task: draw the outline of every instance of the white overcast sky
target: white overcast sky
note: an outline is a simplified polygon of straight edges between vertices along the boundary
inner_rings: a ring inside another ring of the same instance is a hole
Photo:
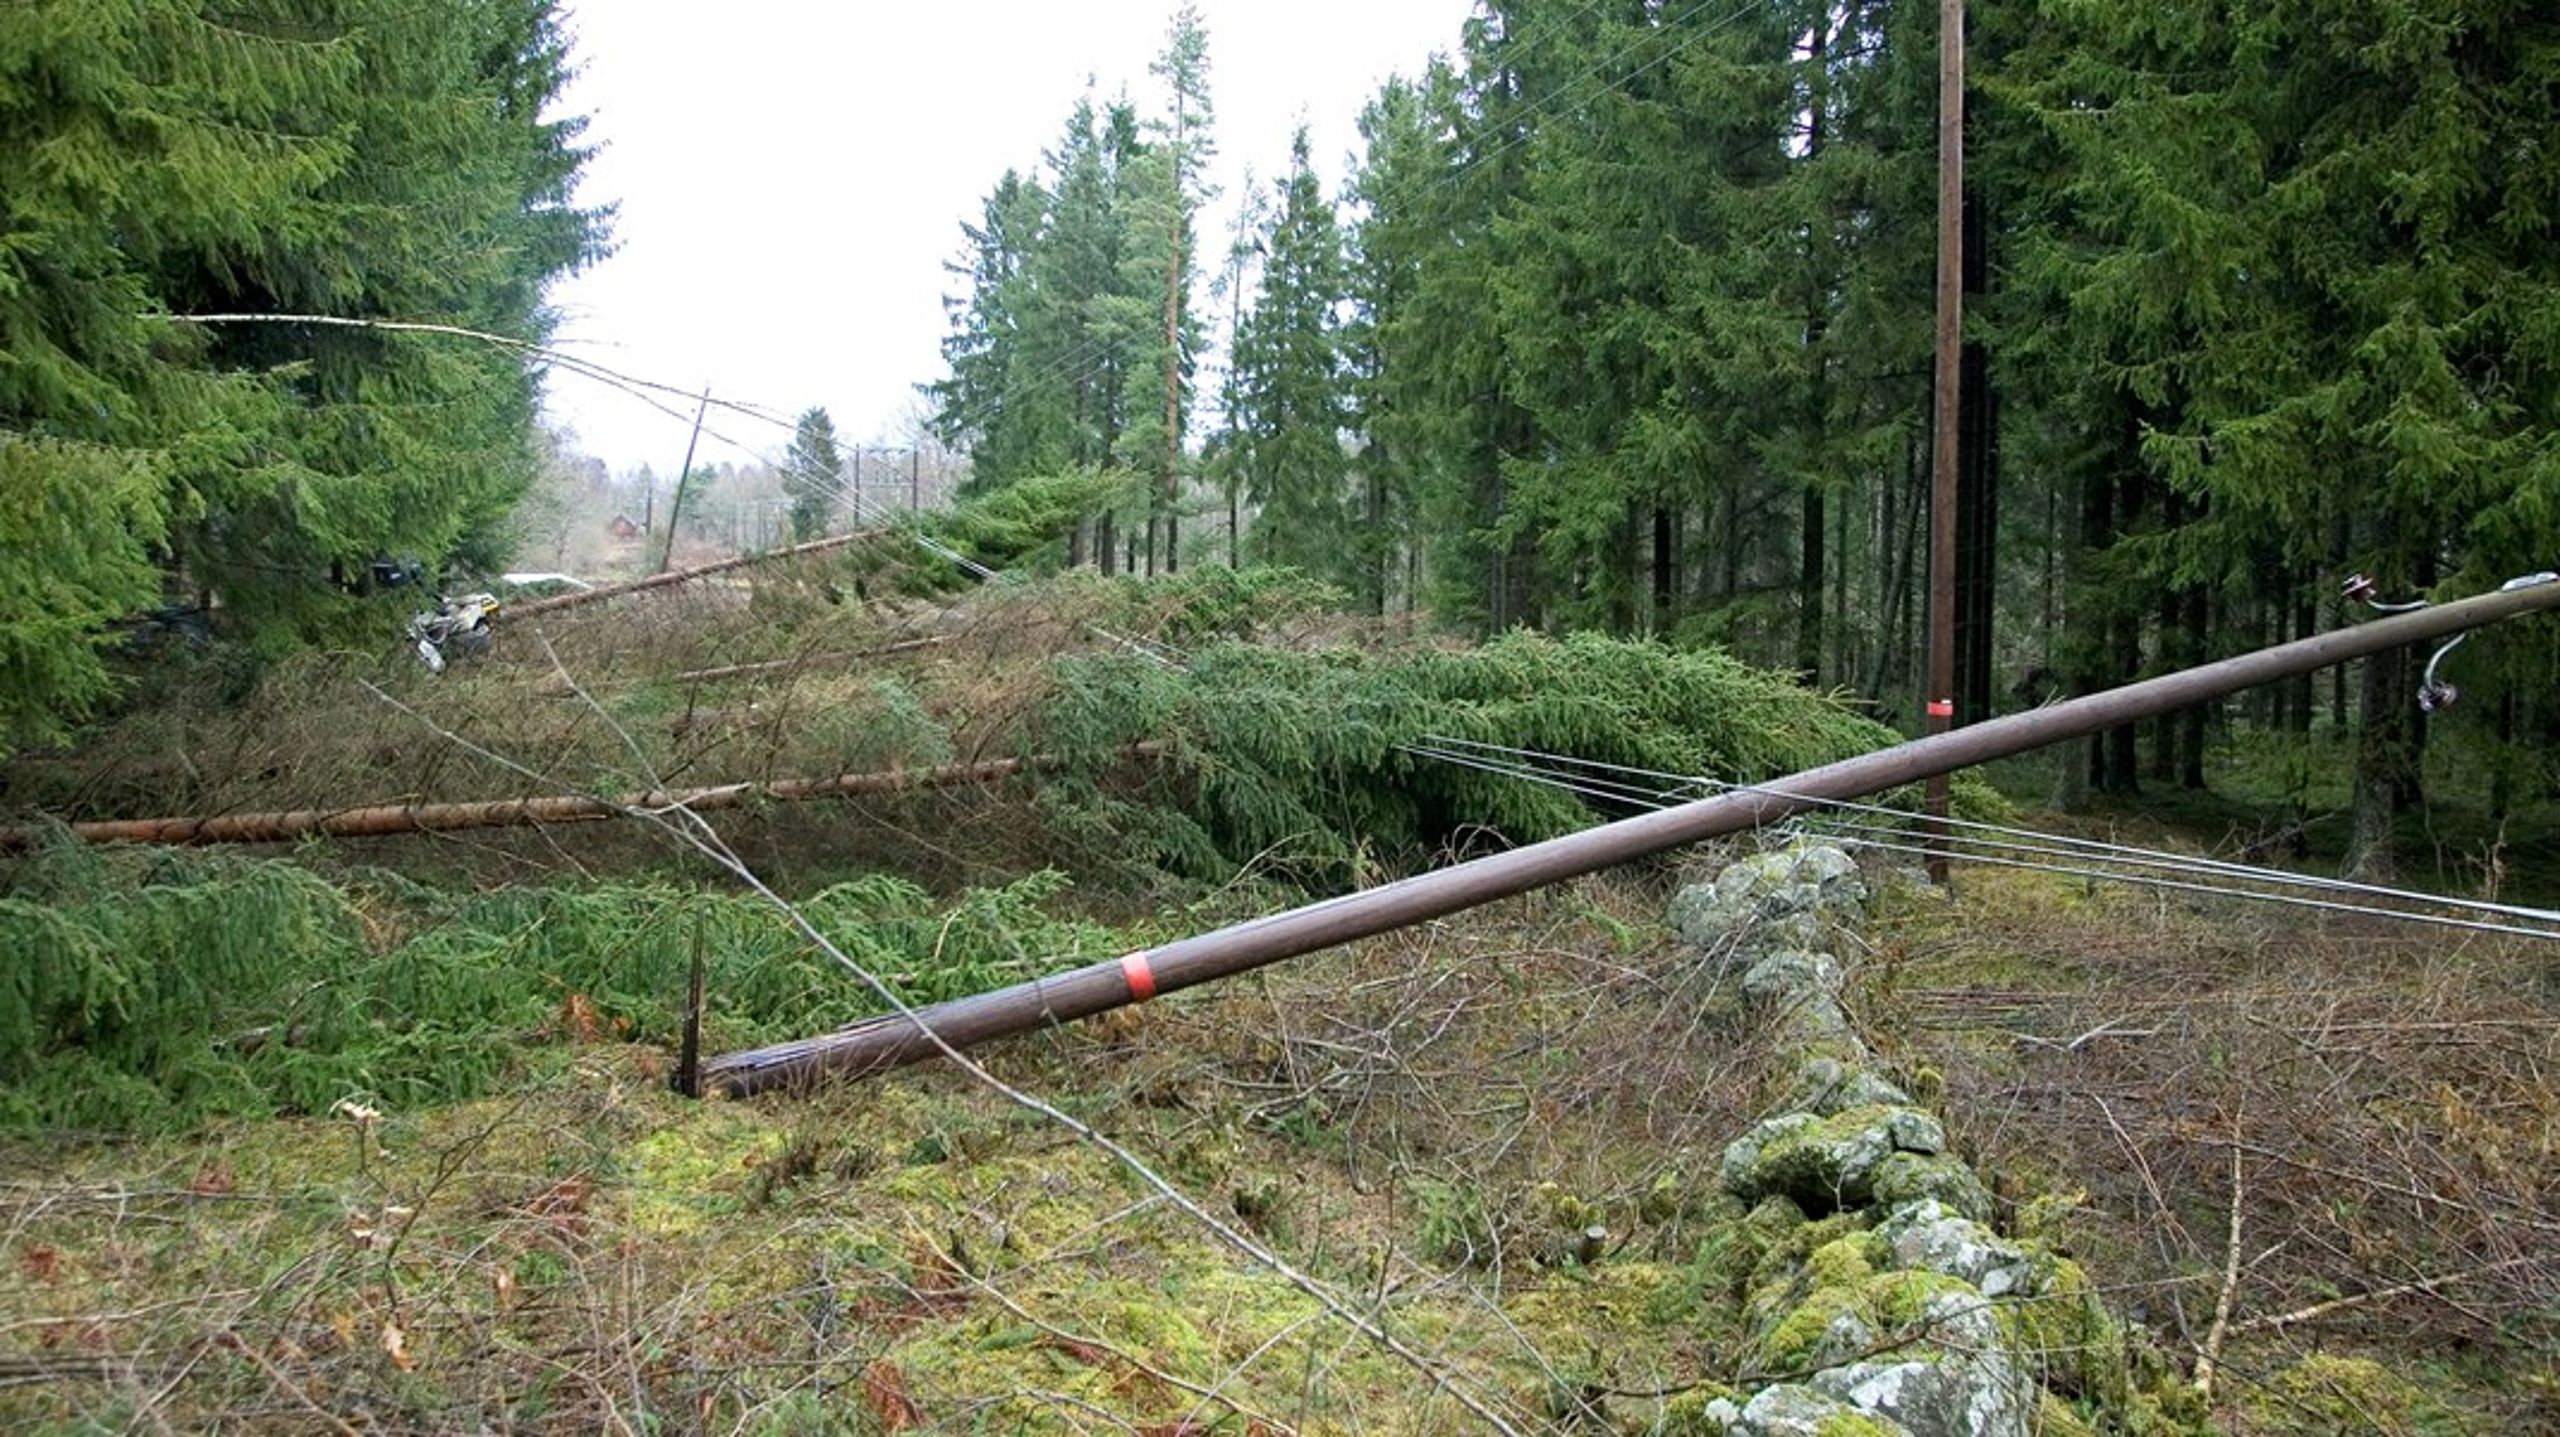
[[[553,289],[561,347],[632,374],[789,411],[824,403],[847,438],[897,442],[917,383],[939,377],[946,262],[960,251],[960,227],[1007,167],[1033,168],[1091,77],[1106,97],[1125,89],[1146,106],[1157,92],[1146,68],[1161,48],[1176,0],[980,0],[974,4],[737,0],[713,6],[664,0],[581,0],[569,13],[580,72],[563,105],[592,119],[583,202],[619,204],[616,254]],[[1209,35],[1222,199],[1205,233],[1220,234],[1247,167],[1266,179],[1284,164],[1291,128],[1304,117],[1330,189],[1339,185],[1360,108],[1388,74],[1417,72],[1431,52],[1453,50],[1473,0],[1198,0]],[[669,473],[682,461],[686,424],[588,379],[554,373],[548,412],[618,470],[646,462]],[[782,431],[714,410],[713,430],[776,454],[788,438]],[[706,439],[706,453],[731,462],[748,457]]]

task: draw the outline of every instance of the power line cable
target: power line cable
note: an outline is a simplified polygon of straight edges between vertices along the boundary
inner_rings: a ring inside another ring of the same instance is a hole
[[[2297,872],[2200,855],[2184,855],[2097,839],[1949,817],[1944,823],[1952,829],[1996,835],[2030,844],[2053,845],[2075,856],[2191,871],[2202,869],[2238,879],[2401,901],[2421,902],[2506,918],[2560,924],[2560,911],[2445,895],[2434,895],[2342,878]],[[1902,810],[1860,801],[1798,795],[1780,786],[1742,784],[1436,735],[1431,742],[1454,747],[1484,749],[1531,760],[1623,773],[1702,790],[1748,792],[1809,800],[1827,808],[1894,820],[1909,818]]]
[[[1951,841],[1969,849],[1954,855],[1967,861],[2154,888],[2517,937],[2560,940],[2560,928],[2461,918],[2365,903],[2265,892],[2228,883],[2201,882],[2083,865],[2096,863],[2182,872],[2236,870],[2223,876],[2270,883],[2349,891],[2402,902],[2560,923],[2560,913],[2263,869],[1987,824],[1963,823],[1963,827],[2026,838],[1952,836]],[[1476,770],[1542,784],[1599,800],[1664,810],[1691,801],[1680,789],[1699,786],[1772,795],[1903,817],[1899,811],[1793,793],[1781,787],[1735,784],[1669,775],[1680,787],[1658,790],[1542,768],[1536,764],[1457,753],[1424,745],[1407,745],[1407,751]],[[1800,818],[1789,821],[1795,829],[1853,846],[1924,856],[1932,851],[1903,831],[1834,818],[1826,829]],[[1628,767],[1554,755],[1564,761],[1622,770]],[[2079,851],[2062,844],[2087,842],[2106,852]],[[2070,864],[2039,860],[2069,858]]]

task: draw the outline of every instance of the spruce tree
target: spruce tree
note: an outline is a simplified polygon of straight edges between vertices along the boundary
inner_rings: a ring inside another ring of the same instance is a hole
[[[541,286],[598,252],[604,216],[571,205],[581,121],[543,117],[566,75],[566,45],[549,0],[494,0],[455,9],[361,0],[320,7],[252,0],[211,18],[176,0],[41,0],[14,9],[0,53],[0,149],[50,158],[0,177],[0,349],[0,588],[0,746],[51,734],[113,688],[101,654],[116,619],[170,598],[215,600],[227,636],[271,648],[375,619],[331,581],[384,551],[464,564],[495,559],[509,511],[534,472],[534,372],[519,352],[440,337],[294,323],[173,324],[161,316],[217,313],[433,320],[537,342],[546,331]]]
[[[799,416],[786,456],[787,465],[781,477],[782,488],[790,500],[790,519],[794,542],[805,543],[822,535],[837,495],[842,491],[842,465],[832,419],[824,407],[814,405]]]
[[[1064,462],[1067,444],[1065,409],[1058,376],[1044,360],[1054,340],[1044,334],[1044,305],[1034,265],[1048,215],[1049,197],[1035,181],[1009,170],[984,202],[980,221],[963,225],[965,256],[945,268],[966,281],[968,293],[944,300],[951,327],[941,346],[949,374],[925,389],[934,405],[934,432],[944,443],[971,453],[970,475],[962,490],[964,498],[986,493]]]
[[[1252,533],[1253,549],[1266,561],[1345,581],[1354,581],[1351,517],[1345,511],[1344,382],[1339,315],[1346,285],[1341,238],[1334,210],[1312,168],[1307,130],[1301,126],[1293,137],[1289,172],[1278,185],[1259,293],[1237,336],[1235,351],[1237,425],[1245,491],[1259,511]]]
[[[1152,575],[1160,559],[1168,571],[1179,568],[1179,506],[1192,383],[1204,329],[1190,299],[1197,278],[1196,221],[1201,208],[1216,194],[1206,175],[1215,154],[1206,31],[1196,7],[1185,5],[1171,20],[1165,48],[1149,68],[1165,89],[1161,109],[1147,125],[1148,141],[1128,171],[1127,244],[1122,257],[1122,325],[1134,335],[1139,304],[1146,304],[1152,321],[1132,375],[1131,461],[1153,480],[1146,515],[1145,567]]]
[[[2306,598],[2355,567],[2404,592],[2450,581],[2477,588],[2547,563],[2560,531],[2552,504],[2555,312],[2560,312],[2560,167],[2548,154],[2560,15],[2524,0],[2489,0],[2451,12],[2412,0],[2205,5],[2173,16],[2141,8],[2047,7],[2060,25],[2018,56],[2011,79],[2052,138],[2068,181],[2068,210],[2049,220],[2035,254],[2039,283],[2074,323],[2078,363],[2109,383],[2148,484],[2158,534],[2126,533],[2119,502],[2112,548],[2159,593],[2249,598],[2271,568]],[[2362,676],[2354,865],[2370,875],[2389,871],[2394,819],[2417,798],[2421,726],[2406,656],[2370,662]],[[2162,637],[2210,625],[2211,603],[2159,604]],[[2474,710],[2496,708],[2493,688],[2473,695]]]

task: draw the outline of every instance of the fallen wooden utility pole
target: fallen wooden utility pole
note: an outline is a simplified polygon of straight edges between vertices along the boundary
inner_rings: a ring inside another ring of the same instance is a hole
[[[2560,606],[2560,581],[2547,580],[2389,618],[1910,742],[1775,781],[1606,825],[981,995],[871,1019],[814,1038],[715,1058],[704,1067],[704,1090],[734,1096],[872,1074],[936,1055],[939,1042],[957,1049],[1087,1016],[1330,947],[1413,925],[1696,842],[1754,829],[1832,800],[1866,796],[2233,694],[2244,689]]]
[[[580,823],[629,816],[633,811],[726,810],[760,800],[795,802],[981,784],[1060,767],[1064,760],[1046,755],[914,769],[893,769],[827,777],[644,792],[618,803],[578,794],[504,800],[80,822],[67,825],[68,833],[82,841],[196,845],[290,842],[312,837],[367,837],[489,828]],[[0,830],[0,851],[27,847],[50,830],[20,827]],[[1159,744],[1138,744],[1126,751],[1131,758],[1152,758],[1163,751]]]
[[[520,619],[600,603],[642,592],[674,586],[760,564],[832,551],[881,536],[885,531],[869,528],[766,552],[742,555],[708,564],[657,573],[638,579],[501,607],[495,617],[502,619]]]

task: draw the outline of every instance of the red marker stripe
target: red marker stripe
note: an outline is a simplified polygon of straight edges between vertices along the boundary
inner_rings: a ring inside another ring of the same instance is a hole
[[[1131,1002],[1144,1002],[1157,995],[1157,983],[1147,954],[1142,951],[1126,955],[1119,961]]]

